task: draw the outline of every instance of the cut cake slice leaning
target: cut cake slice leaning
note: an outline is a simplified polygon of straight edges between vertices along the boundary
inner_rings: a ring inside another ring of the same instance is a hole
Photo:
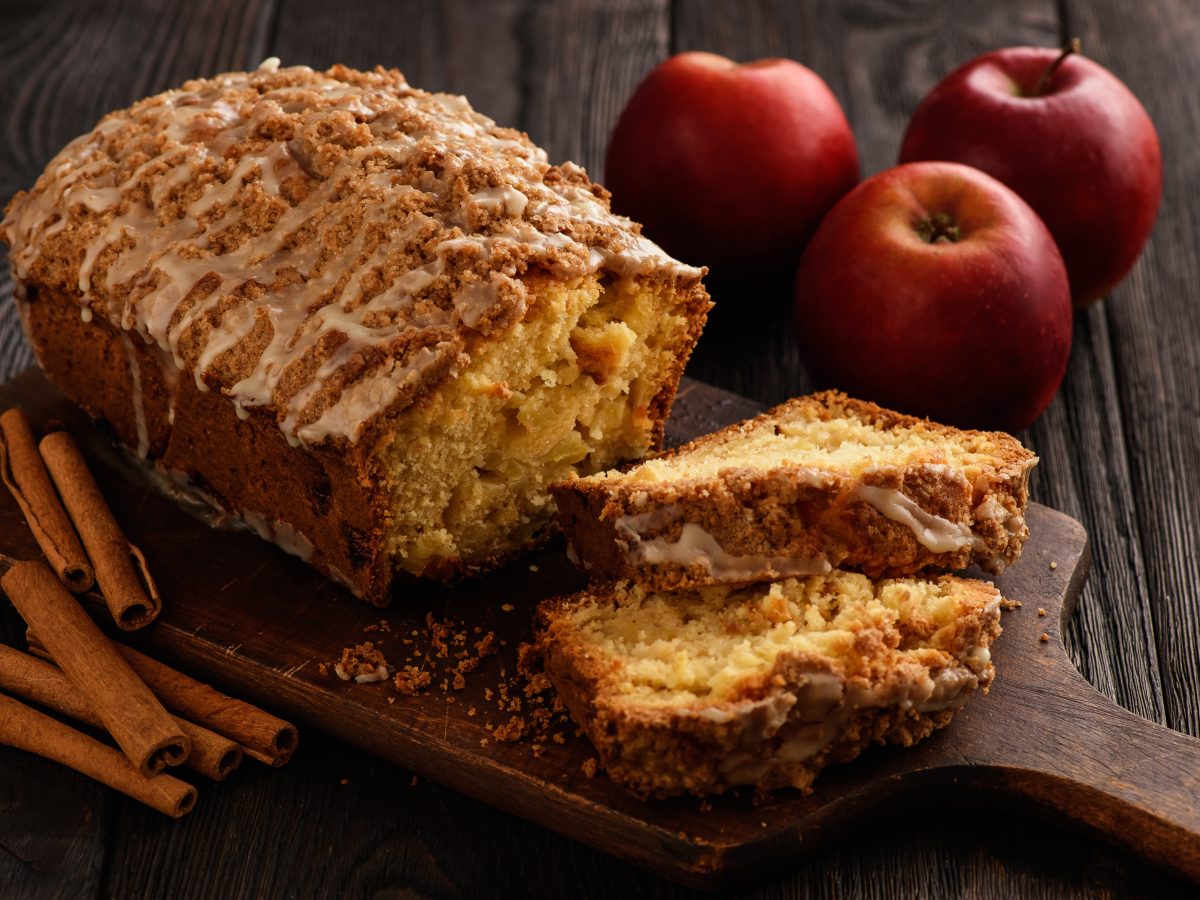
[[[946,575],[933,580],[871,580],[862,575],[837,571],[827,575],[737,587],[717,585],[663,595],[623,581],[541,604],[536,649],[547,674],[578,725],[589,735],[610,778],[644,797],[720,793],[738,785],[767,790],[791,785],[806,792],[824,765],[851,760],[872,742],[911,745],[947,723],[977,687],[986,690],[994,675],[989,648],[1000,632],[1000,595],[991,584]]]
[[[793,399],[758,417],[731,426],[631,468],[564,481],[551,487],[570,549],[595,581],[628,579],[658,591],[718,583],[748,583],[848,569],[876,578],[912,575],[929,569],[956,570],[975,564],[996,574],[1017,558],[1028,535],[1025,519],[1028,475],[1038,458],[1011,435],[960,430],[890,411],[833,391]]]

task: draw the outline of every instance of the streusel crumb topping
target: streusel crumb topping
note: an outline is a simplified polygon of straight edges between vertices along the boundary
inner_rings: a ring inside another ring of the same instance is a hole
[[[379,414],[398,411],[463,368],[477,344],[505,331],[525,315],[531,277],[574,280],[599,271],[693,286],[703,273],[670,259],[631,222],[610,212],[607,192],[571,162],[554,167],[528,137],[476,113],[463,97],[417,91],[396,70],[361,72],[338,66],[322,73],[269,61],[255,71],[196,80],[113,113],[57,154],[33,188],[14,197],[0,226],[18,280],[80,295],[82,317],[99,316],[156,344],[202,387],[228,393],[243,416],[256,407],[269,410],[291,442],[310,446],[328,440],[356,441]]]

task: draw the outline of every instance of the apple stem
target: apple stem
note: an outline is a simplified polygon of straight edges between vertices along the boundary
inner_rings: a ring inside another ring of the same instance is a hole
[[[1076,36],[1067,41],[1063,46],[1061,54],[1048,66],[1041,76],[1034,91],[1032,96],[1041,96],[1048,86],[1056,71],[1069,56],[1081,52],[1081,40]]]

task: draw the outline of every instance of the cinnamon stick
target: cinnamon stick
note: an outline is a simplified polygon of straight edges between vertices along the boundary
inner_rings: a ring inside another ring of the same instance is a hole
[[[232,698],[129,647],[113,642],[113,646],[158,697],[166,708],[185,719],[202,725],[238,743],[248,757],[271,766],[281,766],[290,760],[298,744],[298,734],[295,726],[243,701]],[[30,652],[57,661],[53,651],[40,640],[41,634],[30,632],[27,636]]]
[[[4,645],[0,645],[0,690],[47,708],[93,727],[104,728],[103,723],[85,698],[73,686],[63,673],[53,665]],[[244,754],[236,743],[209,730],[181,719],[175,720],[192,745],[184,766],[213,781],[222,781],[238,768]]]
[[[48,472],[38,451],[29,422],[19,407],[12,407],[0,416],[0,476],[16,501],[38,544],[57,575],[69,589],[77,593],[88,590],[94,582],[93,570],[74,527],[56,492]]]
[[[140,772],[149,775],[158,774],[164,766],[181,764],[190,751],[190,742],[151,691],[43,563],[19,562],[0,578],[0,585],[71,683],[82,693],[105,727]]]
[[[139,772],[121,752],[7,696],[0,694],[0,744],[24,750],[55,761],[123,793],[167,815],[178,818],[191,811],[195,804],[196,792],[194,787],[166,774],[151,778]]]
[[[41,457],[78,532],[92,564],[100,590],[118,627],[126,631],[142,628],[155,620],[161,610],[161,600],[141,551],[128,540],[113,515],[75,442],[69,433],[60,431],[45,436],[39,446]]]

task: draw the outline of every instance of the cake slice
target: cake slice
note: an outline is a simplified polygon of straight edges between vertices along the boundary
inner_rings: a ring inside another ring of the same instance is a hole
[[[911,575],[930,568],[956,570],[975,564],[997,573],[1017,558],[1028,535],[1025,519],[1028,475],[1038,458],[1008,434],[963,431],[882,409],[834,391],[793,399],[756,418],[728,427],[624,471],[603,472],[550,486],[572,553],[595,580],[629,579],[656,591],[716,583],[745,583],[849,569],[875,577]]]
[[[398,71],[281,67],[271,59],[257,70],[195,80],[110,114],[53,158],[35,185],[10,201],[0,231],[9,246],[16,299],[28,338],[49,380],[165,476],[376,604],[389,601],[393,580],[415,576],[446,580],[479,572],[527,549],[554,529],[550,482],[636,460],[659,448],[677,383],[710,307],[699,270],[673,260],[609,207],[608,193],[571,162],[554,166],[529,138],[474,111],[464,98],[414,89]]]
[[[947,723],[976,688],[988,689],[994,673],[988,648],[999,633],[1000,595],[990,584],[945,575],[935,580],[870,580],[861,574],[840,572],[741,587],[715,585],[666,595],[622,582],[545,602],[539,609],[536,648],[546,672],[574,718],[590,738],[609,777],[642,796],[706,795],[745,785],[765,790],[791,785],[806,792],[824,765],[851,760],[872,742],[911,745]]]

